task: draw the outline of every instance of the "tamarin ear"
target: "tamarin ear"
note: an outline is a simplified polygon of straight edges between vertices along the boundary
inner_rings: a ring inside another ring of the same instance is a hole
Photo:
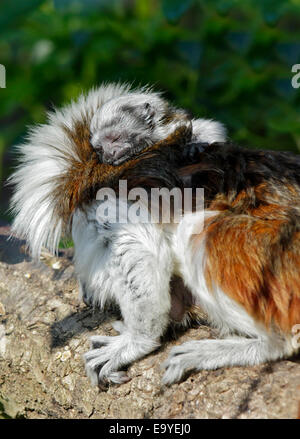
[[[145,121],[149,126],[152,126],[153,122],[153,119],[155,112],[152,106],[148,103],[144,103],[141,107],[141,114]]]

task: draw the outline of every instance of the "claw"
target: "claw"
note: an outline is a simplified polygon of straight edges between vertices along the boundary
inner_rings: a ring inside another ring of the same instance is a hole
[[[107,345],[109,343],[109,339],[112,337],[106,336],[91,336],[90,339],[90,345],[91,349],[95,349],[100,348],[103,346]]]
[[[90,379],[93,385],[104,383],[110,383],[121,384],[130,380],[126,373],[122,370],[126,365],[150,352],[157,347],[158,343],[156,340],[148,339],[137,334],[134,336],[128,333],[122,322],[116,322],[117,329],[124,332],[117,336],[95,336],[91,337],[91,350],[84,354],[83,358],[85,362],[86,372]]]
[[[131,379],[127,374],[125,371],[118,371],[110,373],[108,377],[109,381],[115,384],[122,384],[127,382],[131,380]]]

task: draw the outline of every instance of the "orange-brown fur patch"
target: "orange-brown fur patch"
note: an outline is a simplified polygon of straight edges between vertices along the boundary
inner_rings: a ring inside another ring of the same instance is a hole
[[[294,208],[297,195],[293,187],[283,187],[275,193],[271,185],[264,183],[250,192],[242,191],[235,197],[218,196],[210,205],[211,210],[222,210],[218,215],[207,221],[202,235],[193,235],[192,244],[195,252],[204,237],[206,242],[207,260],[205,271],[208,286],[213,290],[213,285],[217,285],[229,296],[245,308],[248,313],[268,326],[274,322],[282,331],[289,332],[293,325],[300,322],[300,231],[297,225],[298,215]],[[290,193],[285,205],[267,203],[266,197],[273,200],[280,197],[280,191]],[[234,198],[230,203],[229,198]]]

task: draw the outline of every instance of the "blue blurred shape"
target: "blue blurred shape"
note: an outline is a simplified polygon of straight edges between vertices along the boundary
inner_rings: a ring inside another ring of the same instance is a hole
[[[194,2],[194,0],[162,0],[162,8],[164,15],[167,19],[171,21],[175,21],[179,19],[190,7]]]
[[[280,58],[284,61],[289,63],[290,64],[294,64],[300,61],[300,43],[298,42],[290,42],[286,43],[278,43],[276,46],[276,51]]]
[[[271,26],[273,26],[277,23],[280,18],[281,14],[277,11],[265,11],[263,14],[264,19],[267,24]]]
[[[88,41],[91,34],[91,32],[84,30],[78,30],[80,31],[75,31],[72,35],[72,39],[75,45],[75,46],[80,47],[82,46]]]
[[[223,1],[219,1],[216,5],[216,9],[219,14],[224,15],[228,14],[230,10],[231,10],[234,5],[234,0],[221,0]]]
[[[251,33],[247,32],[229,32],[226,38],[230,46],[235,50],[242,53],[246,52],[249,48],[252,42],[252,37]]]
[[[291,79],[283,78],[279,78],[281,79],[276,79],[274,82],[274,87],[277,94],[285,98],[286,99],[293,99],[297,94],[298,93],[296,89],[292,87],[291,83]]]
[[[182,56],[189,64],[192,68],[196,68],[198,67],[202,52],[202,47],[201,43],[194,41],[182,41],[178,43],[178,47],[179,51]]]
[[[123,0],[54,0],[54,5],[56,9],[64,11],[68,11],[73,9],[77,10],[79,9],[85,12],[85,13],[92,12],[96,10],[106,9],[113,6],[118,3],[123,3]]]

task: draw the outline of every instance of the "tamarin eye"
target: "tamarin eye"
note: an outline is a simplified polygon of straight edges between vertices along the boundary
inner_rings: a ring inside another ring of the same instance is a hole
[[[148,115],[145,119],[145,122],[149,125],[153,124],[152,123],[152,118],[149,116]]]
[[[145,103],[143,106],[142,114],[143,114],[144,119],[147,124],[147,125],[151,126],[153,122],[154,111],[149,103]]]
[[[113,143],[119,140],[121,136],[119,135],[114,135],[113,134],[105,136],[105,140],[109,141],[109,142]]]

